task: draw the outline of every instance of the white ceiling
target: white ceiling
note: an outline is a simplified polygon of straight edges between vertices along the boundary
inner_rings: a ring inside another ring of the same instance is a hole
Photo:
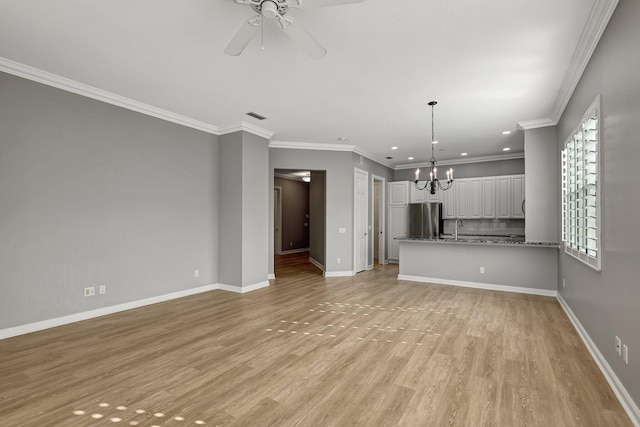
[[[264,51],[257,36],[239,58],[224,55],[223,50],[244,21],[253,14],[249,7],[224,0],[0,0],[0,57],[204,123],[217,130],[234,129],[243,123],[273,132],[272,142],[351,145],[375,158],[395,157],[386,163],[393,166],[426,161],[430,154],[431,113],[428,101],[438,100],[435,111],[436,155],[439,160],[459,159],[461,152],[469,152],[469,157],[500,156],[507,145],[513,154],[523,152],[523,137],[517,123],[540,120],[544,123],[556,121],[587,57],[604,27],[598,10],[615,7],[617,0],[367,0],[359,4],[308,10],[291,9],[287,15],[303,25],[329,52],[322,60],[312,60],[270,21],[265,26]],[[263,122],[244,115],[253,111],[267,117]]]

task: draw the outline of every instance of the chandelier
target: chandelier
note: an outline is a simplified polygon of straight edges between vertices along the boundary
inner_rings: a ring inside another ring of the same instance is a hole
[[[428,103],[432,109],[432,124],[431,147],[431,156],[429,170],[429,178],[422,187],[419,184],[419,180],[420,168],[416,169],[415,176],[415,185],[418,190],[428,190],[431,194],[435,194],[438,189],[445,191],[452,187],[453,181],[453,172],[452,168],[446,171],[447,180],[444,182],[440,181],[437,176],[437,169],[436,165],[437,161],[435,158],[434,150],[434,146],[437,142],[434,137],[434,107],[437,103],[437,101],[432,101]]]

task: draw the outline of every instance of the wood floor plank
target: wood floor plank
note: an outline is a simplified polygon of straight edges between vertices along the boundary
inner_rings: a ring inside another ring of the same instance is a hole
[[[352,277],[326,278],[308,259],[308,253],[275,257],[276,277],[269,287],[246,294],[213,291],[0,341],[0,426],[108,426],[118,425],[333,426],[356,425],[449,426],[632,426],[624,411],[555,298],[411,282],[397,280],[398,266],[382,265]]]

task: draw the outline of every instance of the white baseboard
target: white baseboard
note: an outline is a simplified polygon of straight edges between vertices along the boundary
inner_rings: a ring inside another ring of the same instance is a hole
[[[145,306],[167,301],[192,295],[219,289],[218,284],[213,284],[171,293],[116,305],[92,310],[60,317],[0,330],[0,339],[3,339],[47,329],[72,323],[116,313]]]
[[[600,370],[609,384],[635,427],[640,427],[640,410],[638,406],[631,397],[613,370],[586,331],[577,317],[563,298],[559,292],[556,298],[574,326]]]
[[[322,270],[323,274],[325,272],[324,267],[323,265],[316,260],[310,257],[309,258],[309,262],[310,262],[321,270]]]
[[[236,286],[224,284],[219,284],[219,289],[232,292],[239,293],[245,293],[249,292],[270,286],[270,284],[267,280],[263,282],[259,282],[251,285],[245,286],[239,287],[241,286]]]
[[[519,287],[475,282],[459,281],[447,280],[449,279],[431,278],[399,274],[398,276],[398,280],[403,280],[437,284],[463,287],[499,291],[548,296],[554,297],[558,294],[556,290],[550,290],[531,288]]]
[[[276,275],[273,273],[269,273],[268,276],[268,280],[274,280],[276,279]]]
[[[278,255],[283,255],[299,253],[305,252],[309,252],[310,250],[310,248],[300,248],[298,249],[294,249],[285,251],[281,251]]]
[[[353,271],[334,271],[330,272],[326,271],[324,273],[324,277],[345,277],[354,276],[356,273]]]

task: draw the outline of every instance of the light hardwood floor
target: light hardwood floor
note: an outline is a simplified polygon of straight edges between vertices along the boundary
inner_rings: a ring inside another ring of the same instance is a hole
[[[276,257],[276,279],[270,287],[242,295],[219,290],[0,341],[0,426],[91,426],[95,425],[184,426],[346,426],[631,426],[630,421],[555,298],[396,281],[397,266],[387,264],[349,278],[323,278],[318,269],[306,262],[307,253]]]

